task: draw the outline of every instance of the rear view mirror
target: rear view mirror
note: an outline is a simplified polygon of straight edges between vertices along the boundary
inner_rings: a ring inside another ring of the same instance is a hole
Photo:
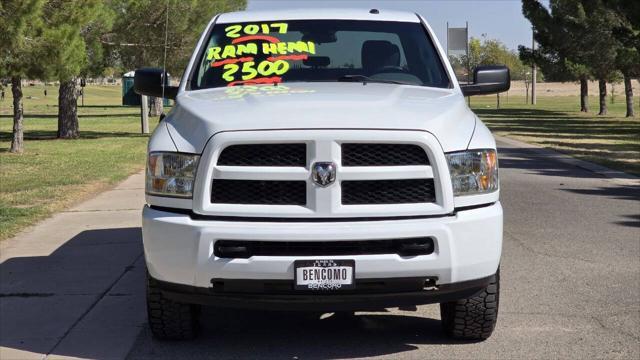
[[[326,56],[309,56],[307,59],[303,60],[303,65],[315,68],[320,67],[326,67],[330,65],[330,58]]]
[[[318,32],[304,33],[301,40],[305,42],[309,41],[314,42],[317,44],[333,43],[337,42],[337,37],[335,32],[330,32],[326,31],[324,32]]]
[[[473,83],[466,85],[462,85],[461,88],[464,96],[484,95],[498,93],[507,91],[510,87],[510,74],[509,70],[506,66],[496,65],[490,65],[486,66],[479,66],[474,70]]]
[[[163,81],[164,83],[164,98],[171,99],[175,99],[178,91],[178,87],[168,85],[168,78],[166,72],[161,69],[155,68],[143,68],[135,70],[134,83],[134,91],[141,95],[156,97],[163,97]]]

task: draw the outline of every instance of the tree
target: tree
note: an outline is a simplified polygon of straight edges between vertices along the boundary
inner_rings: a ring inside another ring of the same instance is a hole
[[[586,53],[585,57],[594,76],[598,80],[599,86],[599,100],[600,108],[599,115],[607,115],[607,104],[606,99],[607,91],[606,84],[616,76],[616,60],[620,44],[613,35],[613,29],[621,25],[620,18],[613,12],[605,6],[602,0],[581,0],[580,5],[584,10],[586,17],[582,20],[587,30],[583,34],[583,39],[590,47]]]
[[[77,112],[77,100],[78,92],[76,86],[77,80],[83,70],[90,68],[85,35],[93,33],[89,30],[91,25],[101,21],[100,19],[109,15],[105,13],[107,9],[100,0],[48,0],[44,6],[43,17],[45,24],[43,34],[44,45],[43,50],[47,60],[45,65],[48,77],[56,78],[60,81],[58,104],[58,138],[79,138],[79,128]]]
[[[0,50],[0,78],[5,77],[11,78],[11,87],[13,98],[13,131],[10,152],[15,153],[22,153],[24,148],[23,141],[23,111],[21,82],[23,77],[30,77],[40,75],[40,67],[36,60],[35,52],[38,46],[37,35],[39,30],[42,5],[43,0],[3,0],[0,4]]]
[[[588,82],[591,72],[587,59],[591,46],[585,40],[584,36],[588,30],[586,23],[586,14],[579,0],[550,0],[548,11],[538,0],[523,0],[523,15],[531,22],[535,41],[539,44],[539,48],[535,52],[523,46],[519,47],[522,60],[534,61],[542,69],[544,73],[565,80],[579,80],[580,86],[581,111],[588,112]]]
[[[617,0],[605,0],[604,4],[619,20],[618,26],[613,28],[613,35],[619,44],[616,59],[616,65],[623,75],[625,89],[626,107],[626,117],[634,117],[632,78],[640,76],[640,4],[637,2],[628,2]]]
[[[81,77],[100,77],[109,72],[109,65],[108,53],[106,48],[102,41],[102,37],[111,31],[115,20],[116,15],[111,7],[106,2],[100,2],[98,12],[100,16],[96,17],[83,28],[82,32],[82,36],[86,44],[87,60],[86,66],[81,71]]]
[[[162,67],[165,63],[165,24],[168,19],[166,51],[166,70],[175,78],[180,76],[188,61],[194,46],[198,39],[200,34],[214,15],[218,13],[243,9],[246,7],[246,0],[167,0],[160,2],[153,0],[113,0],[112,6],[118,17],[115,23],[113,32],[103,37],[103,41],[108,45],[115,58],[128,70],[147,66]],[[162,99],[151,99],[152,105],[152,115],[159,115],[162,110]],[[146,19],[138,22],[137,19]]]
[[[634,117],[633,97],[632,78],[640,76],[640,53],[636,48],[628,47],[621,47],[617,55],[616,60],[618,69],[622,72],[624,81],[626,105],[626,117]]]
[[[536,65],[544,75],[545,81],[558,81],[562,82],[573,81],[580,81],[580,93],[581,111],[588,112],[588,80],[591,76],[589,68],[582,64],[572,62],[566,59],[557,51],[541,45],[539,45],[535,51],[520,44],[519,49],[519,56],[523,63],[529,66]]]
[[[616,12],[617,15],[624,20],[624,24],[614,29],[614,33],[617,32],[617,37],[625,39],[622,42],[627,46],[635,47],[638,52],[640,52],[640,2],[627,0],[604,0],[604,5]]]
[[[477,38],[472,37],[469,39],[468,50],[468,55],[461,56],[462,62],[467,65],[471,73],[478,65],[481,65],[482,59],[482,44],[481,40]]]
[[[623,22],[621,16],[616,15],[607,4],[632,8],[637,7],[621,0],[550,0],[548,11],[538,0],[523,0],[523,13],[531,22],[534,29],[534,37],[546,53],[532,55],[534,60],[550,64],[559,64],[561,68],[568,70],[581,80],[581,111],[587,111],[587,81],[590,75],[596,78],[599,83],[599,95],[600,115],[607,114],[606,91],[606,83],[616,77],[620,62],[627,57],[620,52],[621,44],[614,35],[614,29],[619,28]]]
[[[480,65],[492,65],[499,64],[507,66],[510,70],[512,80],[522,80],[524,72],[524,65],[516,53],[508,49],[501,41],[494,39],[487,39],[484,35],[482,39],[471,37],[469,41],[469,49],[468,62],[471,70]],[[452,57],[452,65],[456,71],[461,67],[467,67],[467,55]]]
[[[498,40],[492,39],[485,39],[482,45],[480,55],[480,65],[501,64],[506,65],[516,77],[523,72],[521,71],[524,66],[516,54],[507,49],[505,45]]]

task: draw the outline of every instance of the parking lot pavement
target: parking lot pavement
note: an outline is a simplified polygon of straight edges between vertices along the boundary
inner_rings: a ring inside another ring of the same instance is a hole
[[[130,199],[116,199],[119,189],[100,195],[94,203],[56,216],[28,233],[0,245],[0,358],[51,357],[128,358],[133,359],[226,358],[394,358],[640,358],[640,185],[635,181],[614,181],[526,147],[500,143],[501,197],[505,212],[505,232],[501,270],[501,299],[498,325],[493,336],[483,343],[453,342],[442,336],[437,305],[420,306],[413,310],[392,310],[351,315],[335,314],[288,313],[206,309],[202,313],[202,336],[191,342],[160,342],[152,339],[145,325],[143,264],[139,227],[139,208],[143,202],[140,175],[127,181],[131,192],[119,194]]]

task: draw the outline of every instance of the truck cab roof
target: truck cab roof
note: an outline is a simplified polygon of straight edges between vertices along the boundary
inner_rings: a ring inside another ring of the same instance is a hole
[[[382,21],[410,22],[415,23],[421,22],[419,18],[415,13],[405,11],[399,11],[395,10],[356,8],[352,9],[344,8],[311,8],[307,9],[289,9],[283,10],[251,11],[233,12],[220,14],[216,22],[219,23],[230,23],[262,21],[293,20],[359,20]]]

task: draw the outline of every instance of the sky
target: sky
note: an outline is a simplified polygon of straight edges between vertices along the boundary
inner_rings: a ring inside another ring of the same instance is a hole
[[[446,44],[446,30],[448,21],[450,27],[464,27],[466,22],[469,21],[469,32],[472,37],[480,38],[484,35],[489,39],[497,39],[501,41],[509,48],[515,50],[521,44],[531,47],[531,26],[528,20],[522,15],[521,0],[416,0],[410,1],[388,0],[384,1],[352,0],[249,0],[247,10],[269,10],[291,8],[344,7],[351,8],[368,8],[405,10],[419,13],[426,18],[444,48]]]

